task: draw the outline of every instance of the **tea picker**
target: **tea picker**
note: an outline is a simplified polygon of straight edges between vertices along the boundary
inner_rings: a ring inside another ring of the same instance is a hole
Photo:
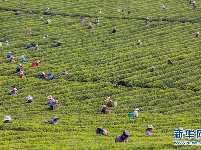
[[[108,109],[107,109],[106,105],[103,105],[102,108],[101,112],[99,113],[104,114],[110,114],[110,110]]]
[[[11,52],[9,51],[7,55],[7,58],[11,58]]]
[[[44,123],[51,124],[58,124],[58,122],[57,122],[59,119],[59,117],[55,116],[55,118],[54,116],[52,120],[44,120]]]
[[[27,99],[26,103],[30,103],[34,102],[34,98],[33,100],[32,96],[29,95],[26,97]]]
[[[16,72],[20,72],[21,70],[21,64],[18,64],[17,68],[16,66]]]
[[[146,135],[151,135],[154,129],[155,128],[151,125],[148,125],[146,131]]]
[[[128,138],[130,135],[130,133],[126,130],[124,130],[122,134],[117,136],[115,139],[115,142],[126,142],[127,143],[128,142]]]
[[[41,79],[46,79],[47,78],[45,72],[42,72],[40,76],[38,77]]]
[[[4,123],[11,123],[11,117],[9,116],[5,116],[4,119]]]
[[[9,93],[11,95],[17,94],[17,88],[13,88]]]
[[[108,131],[104,128],[102,127],[98,127],[96,130],[96,134],[103,135],[108,135]]]
[[[22,63],[26,62],[26,60],[23,54],[21,57],[21,61]]]
[[[140,112],[139,108],[136,108],[133,113],[135,118],[136,117],[137,117],[139,112]]]

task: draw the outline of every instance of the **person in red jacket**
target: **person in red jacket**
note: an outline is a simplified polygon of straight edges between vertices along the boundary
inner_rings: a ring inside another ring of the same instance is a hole
[[[20,78],[24,78],[25,76],[23,72],[24,71],[20,71]]]

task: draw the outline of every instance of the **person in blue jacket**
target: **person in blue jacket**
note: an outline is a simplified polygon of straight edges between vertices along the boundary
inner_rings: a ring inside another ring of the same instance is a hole
[[[58,122],[57,122],[59,119],[60,118],[56,116],[51,120],[45,120],[44,123],[53,124],[58,124]]]
[[[40,76],[41,79],[45,79],[46,77],[46,76],[45,72],[42,72]]]
[[[58,100],[53,100],[55,101],[52,101],[48,108],[48,110],[57,110],[59,108],[57,106]]]
[[[27,49],[31,48],[31,44],[29,42],[26,47]]]
[[[10,92],[9,94],[12,95],[17,94],[17,88],[13,88]]]
[[[7,55],[7,58],[11,58],[11,52],[9,51]]]
[[[23,54],[21,57],[21,61],[22,63],[26,62],[26,60]]]
[[[18,64],[17,69],[16,67],[16,72],[20,72],[21,70],[21,64]]]
[[[58,41],[56,46],[60,46],[61,44],[60,40]]]

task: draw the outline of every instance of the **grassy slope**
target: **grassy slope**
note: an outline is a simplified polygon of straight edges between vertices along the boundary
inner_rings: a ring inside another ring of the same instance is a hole
[[[180,127],[194,129],[200,128],[200,87],[199,83],[200,53],[200,39],[193,38],[200,25],[200,10],[192,11],[192,7],[186,2],[163,1],[167,8],[166,12],[161,12],[162,1],[155,2],[142,0],[137,2],[129,1],[60,1],[21,1],[0,2],[0,7],[4,8],[1,12],[1,30],[0,41],[10,40],[10,47],[1,47],[0,62],[1,77],[0,84],[1,119],[6,115],[10,115],[13,119],[13,123],[9,125],[1,123],[1,149],[59,149],[102,149],[173,149],[178,147],[173,146],[173,129]],[[113,114],[105,116],[97,114],[100,110],[106,96],[118,101],[118,108],[111,108]],[[46,111],[45,97],[50,94],[59,100],[59,111]],[[115,144],[114,140],[115,136],[121,133],[124,128],[132,132],[128,144],[121,143]],[[21,55],[25,55],[27,61],[23,66],[23,70],[28,77],[24,79],[19,79],[18,74],[14,72]],[[57,81],[41,81],[37,76],[43,71],[51,71],[59,77]],[[94,130],[99,126],[105,126],[110,132],[109,137],[96,136]],[[42,124],[42,120],[53,118],[54,114],[60,117],[60,124],[55,126]],[[137,107],[141,109],[140,116],[131,122],[127,119],[127,114]],[[127,81],[131,87],[121,87],[117,89],[113,88],[111,82],[118,79]],[[145,129],[148,124],[152,124],[156,128],[152,137],[145,136]],[[29,42],[35,45],[37,42],[43,51],[26,50],[25,46]],[[91,31],[86,29],[88,22],[94,22],[97,15],[100,19],[100,25],[96,25]],[[17,60],[15,64],[8,63],[5,57],[10,50]],[[12,96],[7,95],[11,86],[17,86],[19,94]],[[132,14],[118,14],[117,9],[122,7],[132,10]],[[25,104],[25,98],[29,93],[37,101],[32,104]],[[32,68],[30,63],[39,59],[43,63],[37,68]],[[52,24],[48,25],[40,20],[40,16],[51,19]],[[50,7],[52,15],[42,15],[46,6]],[[60,70],[66,70],[71,74],[67,77],[60,76]],[[17,9],[18,4],[21,12],[20,16],[15,16],[13,10]],[[156,68],[156,73],[149,73],[149,67],[153,64]],[[139,38],[144,44],[138,47],[133,45]],[[85,16],[85,24],[79,24],[79,16]],[[33,36],[24,34],[28,28],[32,28]],[[117,27],[117,34],[111,34],[113,24]],[[54,47],[58,39],[62,41],[62,47]],[[149,24],[143,23],[146,16],[153,21]],[[166,63],[168,59],[173,60],[174,65],[169,67]],[[43,39],[42,36],[47,33],[49,35],[49,39]],[[102,8],[103,14],[97,14],[98,8]],[[34,10],[32,15],[23,12]],[[190,147],[179,147],[187,150]]]

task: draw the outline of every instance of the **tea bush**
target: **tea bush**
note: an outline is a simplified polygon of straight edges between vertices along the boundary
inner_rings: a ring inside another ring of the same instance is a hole
[[[159,0],[155,1],[148,0],[134,1],[107,0],[103,1],[98,0],[88,1],[80,0],[68,1],[62,0],[58,1],[36,0],[22,1],[18,0],[12,1],[1,0],[0,5],[0,16],[1,28],[0,41],[4,45],[0,47],[0,118],[8,115],[12,117],[12,124],[0,123],[0,149],[121,149],[198,149],[198,146],[179,146],[173,145],[174,140],[173,131],[181,126],[185,129],[200,129],[200,123],[200,55],[200,38],[195,38],[195,34],[200,28],[200,3],[196,2],[198,9],[194,11],[192,6],[186,1]],[[118,103],[117,107],[108,108],[113,112],[108,115],[99,115],[101,108],[108,96]],[[129,143],[114,143],[115,137],[125,129],[130,132]],[[47,110],[48,105],[46,105],[48,94],[59,100],[58,110],[52,111]],[[21,65],[26,77],[21,79],[15,70],[23,54],[27,61]],[[38,77],[43,71],[47,74],[50,72],[58,78],[55,80],[43,80]],[[95,129],[100,126],[104,126],[109,132],[108,136],[95,135]],[[54,126],[42,122],[55,116],[60,117],[59,124]],[[149,123],[156,127],[152,136],[145,136],[145,130]],[[137,118],[129,119],[127,115],[133,112],[137,107],[141,110]],[[36,102],[29,104],[25,103],[27,94],[33,96]],[[10,63],[6,56],[9,50],[15,58],[15,63]],[[13,86],[18,89],[18,94],[14,95],[7,94]],[[125,85],[117,88],[113,87],[114,80]],[[37,68],[30,65],[38,60],[42,61]],[[93,23],[94,29],[87,29],[89,22]],[[151,65],[155,65],[155,72],[149,72]],[[152,21],[148,24],[144,23],[147,16]],[[81,16],[86,19],[82,25],[79,20]],[[125,8],[125,12],[118,13],[117,9]],[[100,19],[100,24],[95,24],[96,16]],[[113,25],[116,26],[117,32],[112,34]],[[28,29],[33,30],[31,35],[25,34]],[[55,47],[59,39],[62,43],[60,47]],[[69,72],[67,76],[60,75],[65,70]],[[50,7],[50,12],[44,14],[46,7]],[[37,43],[42,50],[34,50]],[[9,40],[9,46],[4,46],[5,40]],[[31,49],[26,49],[27,43],[31,43]],[[136,45],[138,39],[142,41],[142,45]],[[169,59],[173,61],[172,65],[166,64]],[[21,11],[19,15],[14,15],[17,10]],[[51,24],[46,24],[47,19],[51,20]],[[160,9],[164,3],[166,10]],[[98,8],[102,8],[102,13],[98,13]],[[47,39],[43,38],[46,33],[49,37]],[[126,13],[131,9],[131,14]],[[43,22],[40,17],[44,18]],[[193,138],[192,140],[200,140]]]

